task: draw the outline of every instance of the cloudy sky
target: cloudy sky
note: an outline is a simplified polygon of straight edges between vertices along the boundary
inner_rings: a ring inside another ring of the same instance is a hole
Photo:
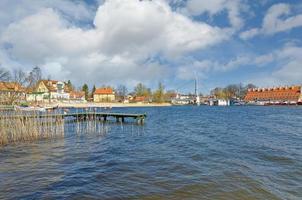
[[[34,66],[40,66],[45,76],[50,75],[52,79],[70,80],[79,86],[85,82],[98,85],[113,85],[124,84],[130,87],[141,81],[154,89],[159,81],[165,84],[167,89],[177,89],[187,91],[193,90],[192,80],[198,76],[201,91],[206,93],[215,86],[224,86],[231,83],[253,83],[259,86],[268,86],[286,84],[302,84],[302,0],[252,0],[149,0],[14,0],[0,0],[0,66],[9,69],[21,69],[28,71]]]

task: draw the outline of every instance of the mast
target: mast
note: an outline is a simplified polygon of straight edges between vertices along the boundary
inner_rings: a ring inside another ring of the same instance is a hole
[[[196,97],[195,102],[198,107],[200,104],[200,100],[198,92],[198,80],[196,76],[195,81],[195,99]]]

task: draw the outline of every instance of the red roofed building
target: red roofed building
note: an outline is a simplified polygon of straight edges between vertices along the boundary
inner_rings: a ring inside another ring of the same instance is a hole
[[[134,99],[135,102],[142,102],[140,103],[147,102],[148,101],[147,97],[143,96],[135,96]]]
[[[94,103],[95,102],[110,102],[115,101],[115,94],[112,88],[97,88],[94,93],[93,96]]]
[[[77,101],[85,101],[85,92],[83,91],[71,91],[70,94],[70,100]]]
[[[265,88],[261,88],[249,89],[245,98],[245,101],[250,102],[254,102],[258,101],[276,103],[288,102],[289,103],[296,103],[300,101],[301,101],[301,86],[293,86],[289,87],[284,87]]]
[[[22,101],[23,100],[25,100],[25,90],[19,83],[13,82],[0,82],[0,104],[10,104]]]

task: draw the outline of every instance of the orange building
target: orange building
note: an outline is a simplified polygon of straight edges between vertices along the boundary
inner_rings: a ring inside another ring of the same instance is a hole
[[[94,102],[110,102],[115,101],[115,94],[112,88],[100,88],[96,89],[93,95]]]
[[[9,104],[22,101],[25,100],[26,95],[25,92],[25,88],[22,87],[19,83],[13,82],[4,82],[0,81],[0,104]]]
[[[245,97],[245,101],[249,102],[254,101],[276,102],[297,102],[302,99],[301,98],[301,86],[293,86],[287,87],[288,86],[284,87],[264,88],[259,88],[249,89],[246,96]]]

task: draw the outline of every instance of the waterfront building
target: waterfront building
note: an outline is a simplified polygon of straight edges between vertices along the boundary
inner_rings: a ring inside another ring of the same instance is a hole
[[[258,102],[278,104],[279,103],[296,104],[302,100],[301,91],[301,86],[283,86],[283,87],[263,88],[259,88],[249,89],[246,96],[244,100],[247,102]]]
[[[26,93],[25,95],[25,90],[19,83],[13,82],[0,82],[0,104],[12,104],[18,102],[24,101],[25,99]]]
[[[112,88],[108,87],[106,88],[97,88],[94,93],[93,96],[93,101],[96,102],[111,102],[115,101],[115,93]]]
[[[70,96],[71,88],[68,87],[67,83],[61,81],[51,80],[40,80],[35,87],[28,90],[27,99],[26,97],[27,101],[42,102],[46,101],[51,102],[55,102],[60,101],[69,100]]]
[[[69,100],[71,101],[82,102],[86,102],[85,97],[85,92],[83,91],[71,91],[70,93]]]
[[[192,95],[177,94],[174,98],[171,99],[171,103],[175,105],[185,105],[192,104],[194,101],[194,96]]]

